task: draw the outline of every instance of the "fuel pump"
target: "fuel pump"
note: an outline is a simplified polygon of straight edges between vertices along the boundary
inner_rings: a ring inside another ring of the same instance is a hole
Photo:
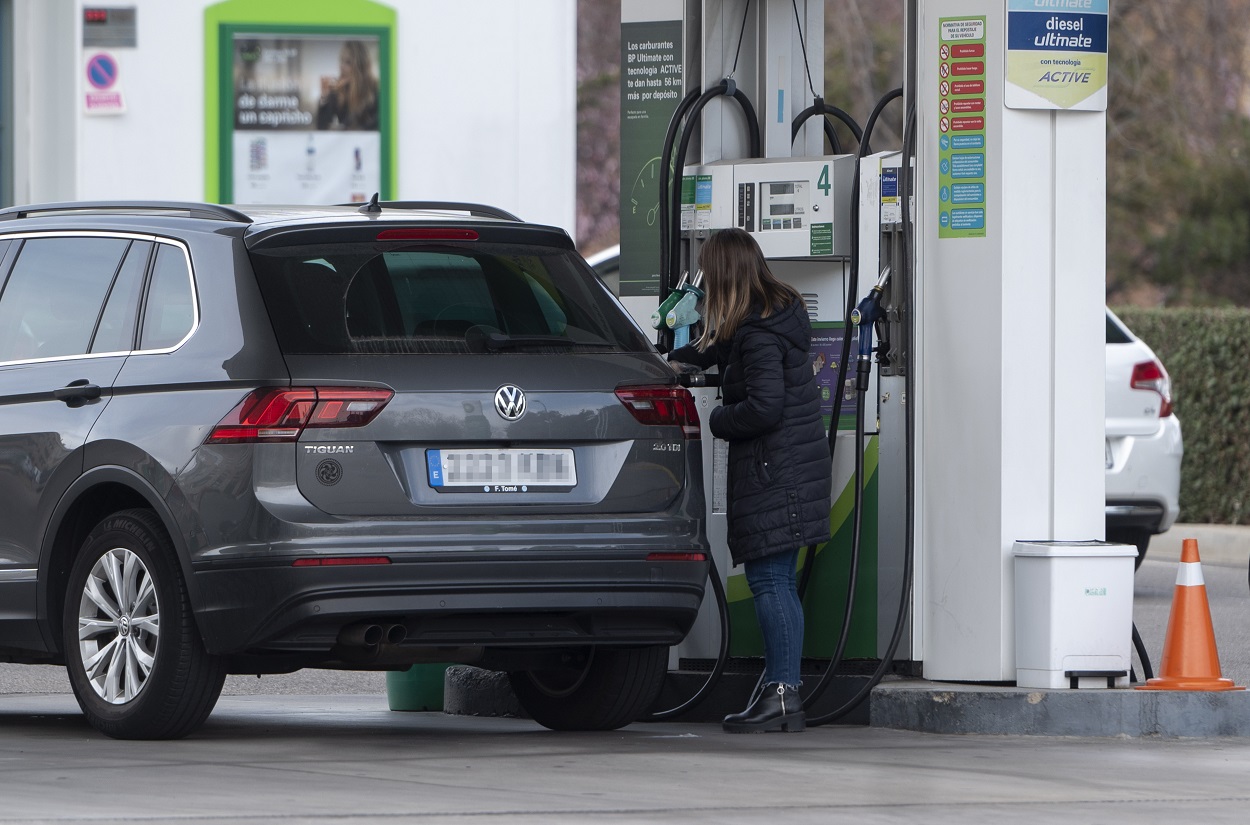
[[[1101,364],[1089,354],[1100,350],[1105,226],[1106,49],[1097,37],[1046,55],[1027,32],[1061,26],[1105,33],[1107,4],[1101,0],[1074,9],[1004,0],[905,0],[908,91],[884,96],[865,124],[855,157],[845,155],[829,118],[851,125],[821,97],[825,3],[819,0],[622,0],[622,22],[652,15],[679,29],[682,98],[659,161],[661,222],[655,279],[638,272],[622,302],[639,318],[648,318],[697,256],[701,241],[724,226],[739,226],[755,235],[775,275],[799,289],[812,314],[835,466],[834,535],[803,557],[808,607],[805,657],[827,665],[809,699],[816,702],[842,658],[876,661],[875,671],[834,712],[808,711],[809,724],[827,721],[854,703],[892,666],[933,680],[1005,682],[1014,678],[1012,551],[1019,537],[1081,542],[1102,537]],[[721,651],[714,604],[669,659],[674,671],[748,661],[759,654],[748,587],[720,555],[731,645]],[[708,537],[715,548],[724,543],[724,448],[704,437]],[[905,110],[902,151],[872,153],[871,128],[885,107],[902,96]],[[750,147],[726,92],[731,86],[758,107],[759,143]],[[971,347],[949,330],[952,317],[992,317],[986,346]],[[1048,86],[1054,74],[1034,67],[1074,62],[1089,66],[1080,86]],[[718,400],[712,387],[693,390],[704,416]],[[640,117],[623,99],[622,144]],[[646,248],[632,243],[622,210],[622,250]],[[859,270],[877,275],[875,283],[859,284]]]
[[[698,303],[689,278],[701,244],[713,231],[735,225],[753,234],[775,275],[800,290],[812,316],[817,356],[812,366],[821,384],[831,443],[835,443],[835,534],[822,546],[808,548],[803,558],[808,633],[804,656],[818,665],[827,662],[813,695],[818,700],[842,654],[870,660],[879,656],[876,465],[881,433],[877,430],[876,378],[869,369],[863,375],[867,388],[845,380],[854,329],[847,314],[864,297],[851,275],[855,248],[861,241],[853,221],[860,158],[868,151],[867,139],[852,117],[814,94],[812,106],[797,103],[816,85],[808,65],[777,73],[764,55],[785,36],[806,54],[804,35],[823,31],[823,4],[799,4],[767,2],[704,2],[695,21],[685,6],[685,45],[695,41],[691,24],[699,24],[699,61],[684,61],[683,74],[688,89],[700,75],[723,73],[732,54],[735,61],[727,79],[700,93],[695,85],[674,109],[660,154],[659,289],[644,317],[663,333]],[[726,596],[724,605],[708,604],[690,637],[669,658],[672,671],[720,671],[727,657],[751,670],[750,660],[763,654],[750,595],[741,571],[733,570],[724,540],[726,445],[706,436],[703,441],[709,537]],[[753,115],[752,99],[778,104],[780,124],[769,114],[759,122],[762,137],[745,139],[736,110]],[[844,153],[829,118],[844,123],[858,142],[859,157]],[[691,389],[704,418],[718,399],[715,387]],[[875,218],[866,233],[875,249],[879,232]],[[622,6],[623,20],[635,20],[630,0]],[[873,123],[896,94],[878,105],[869,120]],[[678,342],[664,333],[658,340],[662,350]],[[857,448],[857,432],[869,441],[867,450]],[[739,107],[715,104],[733,96]],[[730,627],[731,644],[724,646],[724,626]],[[821,154],[827,136],[834,154]],[[856,577],[860,565],[872,574]],[[738,63],[740,52],[754,59]],[[708,65],[718,55],[724,63]]]

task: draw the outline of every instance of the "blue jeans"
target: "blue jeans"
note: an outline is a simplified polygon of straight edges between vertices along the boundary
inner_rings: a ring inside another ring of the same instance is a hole
[[[800,665],[803,643],[804,619],[802,606],[797,592],[796,569],[799,547],[791,550],[744,562],[745,575],[754,599],[757,618],[763,637],[765,657],[764,684],[777,683],[797,687],[800,681]]]

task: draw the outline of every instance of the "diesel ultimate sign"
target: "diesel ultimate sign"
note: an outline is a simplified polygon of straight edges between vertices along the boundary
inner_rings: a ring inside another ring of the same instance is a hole
[[[1108,41],[1108,0],[1008,0],[1006,103],[1008,107],[1020,109],[1057,109],[1103,111],[1107,109]]]

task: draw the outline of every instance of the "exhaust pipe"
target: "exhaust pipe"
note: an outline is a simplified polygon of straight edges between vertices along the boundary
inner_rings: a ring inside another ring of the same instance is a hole
[[[383,640],[384,630],[382,626],[372,623],[363,622],[350,624],[342,628],[337,639],[339,644],[349,647],[375,647]],[[402,626],[398,626],[402,630]]]
[[[385,640],[388,645],[397,645],[403,642],[406,637],[406,627],[401,624],[389,625],[383,628]]]

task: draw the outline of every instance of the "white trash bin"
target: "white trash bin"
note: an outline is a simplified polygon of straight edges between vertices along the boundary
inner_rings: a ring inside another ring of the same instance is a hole
[[[1017,541],[1014,546],[1016,679],[1019,687],[1057,689],[1127,687],[1132,663],[1132,620],[1135,547],[1099,542],[1077,542]]]

